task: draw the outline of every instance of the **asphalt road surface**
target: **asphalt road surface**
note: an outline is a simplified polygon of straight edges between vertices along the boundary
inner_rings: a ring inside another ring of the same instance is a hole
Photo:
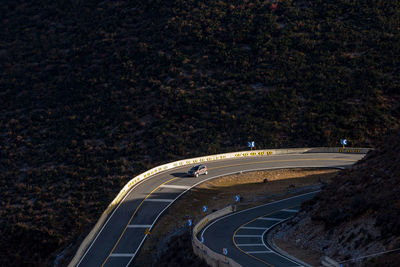
[[[206,180],[242,171],[285,168],[308,167],[342,167],[350,165],[362,158],[365,154],[327,153],[306,153],[302,154],[288,154],[243,158],[217,161],[206,163],[209,169],[208,175],[203,175],[197,178],[187,177],[186,173],[191,166],[177,168],[160,173],[136,185],[126,196],[117,208],[111,214],[106,222],[76,266],[125,266],[134,265],[134,259],[146,237],[145,232],[147,228],[151,230],[160,215],[181,195],[192,187]]]
[[[312,192],[267,204],[228,215],[221,218],[211,223],[199,234],[203,239],[205,245],[214,251],[222,254],[224,248],[227,249],[228,256],[243,266],[274,266],[278,267],[297,266],[302,266],[302,264],[277,253],[268,245],[267,238],[268,231],[278,224],[293,216],[297,213],[300,208],[301,203],[314,197],[317,192]]]

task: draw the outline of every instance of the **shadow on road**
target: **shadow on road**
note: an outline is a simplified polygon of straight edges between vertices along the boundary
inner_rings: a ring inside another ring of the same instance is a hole
[[[170,174],[174,177],[178,177],[180,178],[184,177],[188,177],[187,173],[181,172],[177,172],[179,173],[174,173]]]

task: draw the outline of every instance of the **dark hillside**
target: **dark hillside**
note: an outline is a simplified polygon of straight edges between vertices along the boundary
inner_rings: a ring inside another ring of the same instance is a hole
[[[229,1],[171,0],[103,1],[43,1],[15,0],[0,4],[0,193],[0,265],[51,265],[57,254],[82,239],[112,198],[131,177],[157,164],[187,157],[245,149],[246,141],[255,140],[257,147],[289,147],[337,145],[340,138],[347,137],[351,146],[373,146],[376,139],[391,129],[398,127],[400,120],[399,92],[400,0],[361,1],[333,0],[300,1],[280,0],[276,11],[271,11],[269,2],[256,0]]]
[[[286,237],[292,240],[300,240],[302,246],[311,249],[322,252],[340,261],[349,260],[367,255],[400,248],[400,131],[385,140],[385,142],[375,150],[367,154],[365,158],[348,170],[343,171],[334,178],[331,183],[325,186],[320,194],[310,202],[303,206],[303,212],[284,227],[282,232],[286,232]],[[372,266],[399,266],[400,249],[395,255],[391,254],[381,256],[377,260],[370,260],[368,264]],[[354,266],[354,262],[349,262],[350,266]]]

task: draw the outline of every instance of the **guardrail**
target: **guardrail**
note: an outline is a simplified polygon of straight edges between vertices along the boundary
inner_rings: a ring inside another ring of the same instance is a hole
[[[68,266],[76,266],[82,256],[99,231],[109,215],[131,189],[135,185],[144,180],[161,172],[172,169],[188,165],[207,162],[211,161],[222,160],[237,158],[256,157],[280,154],[290,154],[313,153],[350,153],[365,154],[371,149],[367,148],[346,148],[344,149],[340,147],[331,148],[325,147],[321,147],[317,148],[300,148],[278,149],[269,149],[249,151],[234,152],[187,159],[182,160],[169,163],[155,167],[131,179],[122,189],[106,209],[90,232],[83,241],[77,251],[74,257]]]
[[[236,206],[229,205],[225,208],[210,214],[205,217],[198,223],[194,226],[192,236],[192,244],[193,252],[199,257],[207,262],[207,264],[213,267],[226,267],[230,266],[237,267],[242,266],[231,258],[225,256],[221,254],[215,252],[206,246],[197,238],[197,234],[210,222],[225,215],[229,214],[236,211]]]

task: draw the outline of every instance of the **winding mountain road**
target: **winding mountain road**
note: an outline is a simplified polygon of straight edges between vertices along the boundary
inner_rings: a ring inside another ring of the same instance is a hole
[[[230,174],[247,171],[270,169],[306,167],[342,167],[351,165],[362,158],[365,154],[333,153],[301,153],[297,154],[286,154],[262,156],[206,162],[209,169],[209,174],[200,176],[199,178],[187,177],[186,173],[190,166],[180,167],[157,174],[137,184],[129,191],[121,202],[113,211],[79,261],[77,266],[125,266],[134,265],[134,259],[146,238],[145,231],[152,228],[163,212],[177,199],[185,192],[191,188],[207,180]]]
[[[223,248],[228,249],[228,256],[243,266],[272,266],[270,267],[304,266],[302,263],[279,254],[268,244],[267,237],[267,233],[276,225],[295,215],[300,208],[301,203],[314,197],[318,192],[312,192],[259,206],[238,212],[222,217],[208,225],[199,235],[203,238],[205,245],[214,251],[221,253]]]

